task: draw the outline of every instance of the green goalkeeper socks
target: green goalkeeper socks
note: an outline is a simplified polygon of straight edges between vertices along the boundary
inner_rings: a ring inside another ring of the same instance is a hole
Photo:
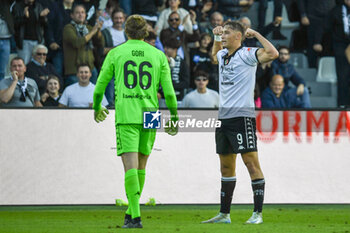
[[[140,189],[140,194],[141,196],[142,192],[144,186],[145,178],[146,174],[145,169],[140,169],[142,170],[137,170],[138,174],[139,185]],[[126,214],[131,215],[131,210],[130,205],[128,209],[127,208]]]
[[[131,210],[131,214],[132,218],[135,218],[140,217],[140,207],[139,203],[140,195],[140,187],[139,182],[137,169],[129,169],[125,174],[125,189],[126,193],[129,203],[129,209]]]
[[[145,178],[146,174],[145,169],[140,169],[142,170],[136,170],[138,171],[138,175],[140,190],[140,196],[142,193],[145,181]]]

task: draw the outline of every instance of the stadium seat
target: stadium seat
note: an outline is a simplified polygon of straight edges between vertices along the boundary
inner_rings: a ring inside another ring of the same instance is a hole
[[[337,101],[336,97],[328,97],[314,96],[310,96],[311,107],[312,106],[314,108],[332,108],[337,107]]]
[[[316,81],[317,80],[319,82],[325,82],[336,83],[337,81],[335,58],[333,57],[322,57],[319,61],[319,62]]]
[[[336,107],[337,103],[336,84],[332,83],[327,83],[317,82],[316,80],[317,70],[314,68],[296,68],[296,70],[304,79],[308,88],[310,88],[311,93],[310,94],[310,99],[311,105],[312,107],[321,108],[329,108]]]
[[[289,60],[291,64],[293,64],[295,68],[307,68],[309,67],[308,62],[308,60],[305,54],[301,53],[290,53],[290,60]]]
[[[310,96],[328,97],[332,96],[332,87],[330,83],[321,83],[313,81],[314,82],[306,82],[306,86],[311,88],[311,92]]]
[[[295,68],[296,72],[305,80],[306,84],[308,84],[308,82],[314,82],[316,81],[316,77],[317,71],[315,68]],[[292,62],[292,60],[289,61]]]

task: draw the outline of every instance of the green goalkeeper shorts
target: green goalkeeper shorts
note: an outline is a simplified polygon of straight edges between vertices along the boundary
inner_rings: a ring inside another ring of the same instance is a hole
[[[117,151],[117,155],[120,156],[124,153],[133,152],[139,152],[145,155],[150,155],[152,149],[154,144],[156,133],[156,129],[144,129],[142,124],[120,124],[116,125],[116,129]]]

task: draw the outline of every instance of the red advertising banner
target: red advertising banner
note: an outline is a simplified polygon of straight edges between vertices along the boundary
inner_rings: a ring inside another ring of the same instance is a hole
[[[292,138],[300,143],[305,142],[311,143],[316,138],[322,135],[324,143],[337,143],[342,138],[346,138],[350,139],[350,111],[258,111],[256,116],[257,124],[257,133],[259,138],[262,142],[269,143],[273,142],[277,139],[278,132],[282,132],[283,137],[283,141],[287,143]]]

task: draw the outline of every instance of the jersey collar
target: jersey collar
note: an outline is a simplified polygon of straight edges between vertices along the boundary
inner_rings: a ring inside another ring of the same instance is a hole
[[[237,52],[239,50],[244,47],[243,46],[242,44],[237,50],[230,55],[228,55],[228,51],[223,57],[224,61],[224,65],[225,65],[229,64],[231,57],[235,57],[234,56]]]

